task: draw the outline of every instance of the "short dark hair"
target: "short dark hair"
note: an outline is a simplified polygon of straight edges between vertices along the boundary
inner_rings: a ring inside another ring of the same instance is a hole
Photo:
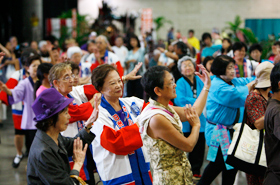
[[[230,45],[228,49],[227,47],[227,52],[229,52],[232,48],[232,43],[230,39],[229,38],[225,38],[221,41],[224,42],[226,40]],[[221,53],[224,53],[225,51],[225,50],[223,47],[221,50]]]
[[[262,52],[262,50],[263,50],[261,45],[259,44],[253,44],[249,49],[249,53],[250,55],[252,51],[257,50],[260,52]]]
[[[232,58],[226,55],[219,55],[221,56],[217,56],[214,60],[211,67],[211,71],[214,75],[219,76],[224,75],[226,74],[226,70],[227,66],[231,63],[235,64],[235,60]]]
[[[53,65],[50,63],[42,63],[38,66],[37,73],[37,77],[39,79],[35,82],[34,87],[34,100],[36,97],[36,92],[38,89],[42,84],[42,82],[44,78],[44,74],[49,74],[49,72]]]
[[[210,38],[212,40],[211,34],[207,32],[205,32],[204,34],[203,32],[202,39],[203,43],[205,39]]]
[[[102,64],[104,65],[101,65],[95,68],[92,72],[91,78],[92,82],[92,85],[95,87],[96,91],[97,89],[100,93],[103,86],[104,82],[104,81],[107,76],[109,72],[115,70],[117,72],[116,68],[111,65],[107,64]]]
[[[73,62],[69,62],[70,66],[71,64],[72,72],[76,69],[79,71],[80,71],[80,69],[79,65]]]
[[[140,42],[137,36],[137,35],[134,34],[130,36],[128,44],[128,48],[129,50],[133,49],[133,48],[130,43],[130,41],[132,38],[137,40],[137,47],[141,48],[139,47],[141,47]]]
[[[65,108],[56,114],[55,114],[51,117],[47,119],[37,122],[38,123],[34,126],[38,127],[36,128],[39,129],[45,132],[49,129],[49,127],[53,126],[55,127],[58,120],[58,116],[68,108],[68,106],[65,107]]]
[[[190,32],[194,34],[194,30],[192,29],[191,29],[187,32],[191,33]]]
[[[59,47],[55,46],[53,46],[52,49],[52,51],[57,50],[59,50]]]
[[[21,58],[20,56],[20,61],[23,67],[24,65],[25,67],[28,58],[33,55],[38,55],[37,51],[31,48],[24,48],[22,51]]]
[[[124,38],[120,35],[118,35],[115,39],[115,40],[119,38],[121,38],[124,42]]]
[[[184,42],[180,41],[179,40],[176,44],[178,50],[179,48],[183,54],[183,55],[187,55],[188,51],[188,47]]]
[[[145,92],[150,95],[153,100],[157,100],[158,97],[154,91],[155,86],[156,87],[160,87],[159,88],[163,89],[164,83],[165,71],[169,71],[167,67],[163,66],[152,66],[154,67],[150,67],[143,76],[141,80],[141,83]]]
[[[41,63],[42,63],[40,55],[35,55],[28,57],[26,61],[25,66],[29,67],[31,65],[34,60],[39,60],[40,62]]]
[[[203,60],[203,66],[206,68],[207,63],[211,60],[214,60],[214,57],[212,56],[208,56],[204,58],[206,59]]]
[[[280,41],[277,41],[272,45],[276,46],[276,45],[280,46]]]
[[[271,72],[270,78],[271,84],[271,89],[273,93],[279,92],[278,82],[280,81],[280,63],[276,63]]]
[[[241,42],[238,42],[234,43],[232,47],[233,53],[237,50],[241,50],[244,46],[245,49],[245,52],[247,52],[247,45],[246,47],[245,43]]]

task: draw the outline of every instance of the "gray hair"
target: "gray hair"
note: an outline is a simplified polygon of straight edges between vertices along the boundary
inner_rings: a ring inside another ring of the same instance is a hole
[[[99,37],[100,38],[106,42],[107,43],[109,43],[107,37],[103,35],[99,35],[96,39],[96,41]]]
[[[194,66],[195,69],[196,67],[196,59],[193,58],[189,56],[186,56],[182,57],[182,58],[178,60],[178,64],[177,65],[178,69],[180,72],[181,74],[181,66],[182,62],[189,60],[191,61]]]

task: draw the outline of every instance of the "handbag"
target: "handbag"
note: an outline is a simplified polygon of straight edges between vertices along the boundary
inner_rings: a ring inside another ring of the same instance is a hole
[[[264,130],[252,129],[246,124],[247,116],[246,109],[245,107],[244,113],[244,117],[242,123],[238,123],[234,125],[233,129],[235,130],[233,135],[231,144],[228,150],[226,163],[232,166],[237,169],[245,172],[249,174],[260,176],[264,176],[267,167],[265,150],[264,145]]]

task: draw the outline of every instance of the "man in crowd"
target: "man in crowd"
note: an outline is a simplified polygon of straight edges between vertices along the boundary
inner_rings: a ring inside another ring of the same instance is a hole
[[[123,38],[120,36],[118,36],[115,41],[115,46],[112,47],[112,49],[114,52],[119,58],[123,68],[125,67],[125,62],[124,64],[127,55],[128,53],[128,49],[124,46],[123,45],[124,41],[123,43]]]
[[[198,51],[200,50],[200,43],[198,39],[194,36],[194,30],[190,29],[188,32],[188,43],[191,45]]]
[[[203,43],[204,41],[205,47],[202,51],[201,55],[202,59],[202,63],[204,59],[204,58],[208,56],[213,56],[213,54],[217,51],[222,49],[222,45],[213,45],[212,42],[212,38],[210,34],[211,33],[203,33],[202,38]]]
[[[107,39],[104,35],[101,35],[97,37],[96,40],[97,47],[100,55],[101,62],[100,64],[106,63],[109,64],[115,64],[119,73],[120,76],[123,76],[124,72],[123,68],[119,59],[117,55],[110,51],[111,50],[110,45]],[[94,67],[95,68],[93,65],[92,71]],[[98,63],[97,65],[99,65]]]
[[[271,99],[268,104],[264,119],[265,139],[265,148],[267,163],[267,170],[265,176],[264,185],[276,184],[280,184],[280,165],[279,167],[280,159],[280,104],[280,63],[277,63],[272,70],[270,78],[271,83],[271,87],[273,94]]]

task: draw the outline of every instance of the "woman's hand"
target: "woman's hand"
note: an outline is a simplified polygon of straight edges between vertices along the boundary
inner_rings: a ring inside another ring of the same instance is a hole
[[[11,97],[12,93],[11,90],[5,85],[7,84],[4,84],[1,80],[0,83],[0,90],[1,90],[7,93],[7,95],[10,95]]]
[[[132,80],[140,79],[142,76],[141,75],[137,75],[136,77],[137,72],[138,72],[142,65],[142,62],[141,62],[139,63],[138,63],[130,73],[124,76],[125,81]]]
[[[73,169],[80,171],[81,168],[84,162],[86,151],[88,147],[88,143],[87,145],[86,143],[83,149],[83,142],[78,136],[78,138],[74,140],[73,149],[73,157],[72,157],[74,162],[74,166]]]
[[[203,81],[204,85],[207,89],[210,89],[211,83],[210,75],[203,65],[199,64],[198,66],[202,72],[202,74],[198,73],[200,72],[195,72],[196,75]]]
[[[99,93],[98,92],[96,96],[95,94],[93,98],[94,98],[94,109],[91,115],[87,121],[86,121],[85,126],[86,130],[88,130],[89,133],[89,128],[91,128],[91,127],[95,121],[96,121],[98,117],[99,111],[98,105],[100,104],[101,96],[101,94],[100,93]],[[100,94],[99,96],[98,94],[99,94]]]
[[[156,48],[162,53],[166,52],[165,51],[165,49],[161,47]]]
[[[199,126],[200,128],[200,122],[199,117],[195,109],[195,107],[191,107],[191,105],[186,104],[186,108],[185,106],[184,110],[186,117],[187,121],[189,122],[192,127]]]
[[[4,52],[0,52],[0,64],[1,64],[3,59],[5,55],[5,53]]]

